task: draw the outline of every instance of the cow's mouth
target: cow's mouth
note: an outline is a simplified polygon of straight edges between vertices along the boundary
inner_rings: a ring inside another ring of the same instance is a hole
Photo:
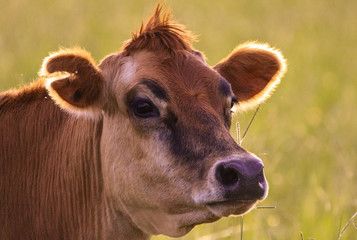
[[[242,200],[233,199],[229,200],[224,200],[210,201],[205,203],[201,203],[199,208],[195,210],[191,211],[175,212],[176,213],[171,212],[172,219],[171,222],[177,221],[175,225],[177,226],[176,231],[165,232],[165,234],[174,237],[178,237],[188,233],[193,228],[197,225],[204,223],[209,223],[214,222],[218,220],[223,217],[226,217],[230,215],[241,215],[247,213],[257,202],[257,200]]]
[[[211,202],[207,203],[206,206],[209,210],[211,212],[216,216],[221,217],[225,217],[231,215],[242,215],[246,213],[253,208],[253,206],[258,202],[255,200],[224,200],[226,201],[221,201]]]
[[[181,230],[186,229],[183,231],[188,232],[198,224],[215,222],[216,221],[223,217],[226,217],[230,215],[242,215],[248,212],[258,202],[255,200],[224,200],[220,201],[215,201],[209,202],[204,204],[205,208],[210,212],[202,218],[195,219],[194,221],[186,225],[186,224],[181,227]]]

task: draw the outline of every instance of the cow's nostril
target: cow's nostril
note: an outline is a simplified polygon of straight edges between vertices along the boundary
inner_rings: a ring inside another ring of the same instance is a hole
[[[224,165],[220,165],[217,170],[216,175],[217,180],[223,184],[225,186],[231,186],[237,184],[239,180],[239,174],[236,169],[229,167],[225,167]]]
[[[219,186],[219,190],[223,192],[225,198],[230,199],[253,200],[262,199],[266,195],[267,189],[267,184],[264,176],[263,167],[264,167],[260,159],[253,157],[248,157],[241,160],[230,159],[225,161],[224,160],[218,163],[215,167],[215,180]]]

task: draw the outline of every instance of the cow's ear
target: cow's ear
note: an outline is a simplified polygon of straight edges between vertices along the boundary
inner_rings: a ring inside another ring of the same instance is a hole
[[[279,83],[286,70],[286,65],[285,60],[280,52],[264,44],[251,43],[248,43],[237,46],[234,50],[227,58],[223,60],[214,67],[220,74],[230,82],[234,93],[237,97],[241,107],[244,109],[253,107],[261,103],[268,98],[274,89]]]
[[[46,78],[46,87],[52,99],[62,108],[72,113],[92,117],[101,114],[104,101],[104,90],[105,82],[103,77],[89,53],[84,50],[76,48],[77,49],[64,49],[52,54],[44,60],[40,74]]]

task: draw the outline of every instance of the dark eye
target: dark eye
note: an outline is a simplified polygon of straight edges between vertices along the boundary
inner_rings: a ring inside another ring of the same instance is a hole
[[[155,106],[149,99],[141,98],[134,98],[130,104],[133,111],[136,116],[142,118],[157,117],[160,115],[158,110]]]
[[[233,96],[231,102],[231,108],[233,108],[234,104],[238,103],[237,97],[235,96]]]

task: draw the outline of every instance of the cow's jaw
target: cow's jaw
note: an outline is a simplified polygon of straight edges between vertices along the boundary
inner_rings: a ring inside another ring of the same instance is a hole
[[[130,218],[137,227],[147,234],[154,235],[163,234],[172,237],[181,237],[189,232],[197,225],[204,223],[208,223],[216,221],[223,217],[226,217],[230,215],[241,215],[251,210],[256,203],[256,201],[237,202],[235,201],[225,201],[227,202],[211,203],[206,205],[198,206],[190,211],[179,213],[180,209],[177,209],[177,213],[170,212],[170,213],[157,209],[134,209],[126,208],[130,213]]]
[[[126,208],[129,212],[131,219],[134,223],[140,229],[144,232],[150,235],[154,235],[163,234],[172,237],[180,237],[186,234],[194,228],[198,224],[214,222],[220,218],[207,209],[205,206],[203,206],[189,212],[175,213],[170,213],[163,211],[159,209],[134,209]]]

